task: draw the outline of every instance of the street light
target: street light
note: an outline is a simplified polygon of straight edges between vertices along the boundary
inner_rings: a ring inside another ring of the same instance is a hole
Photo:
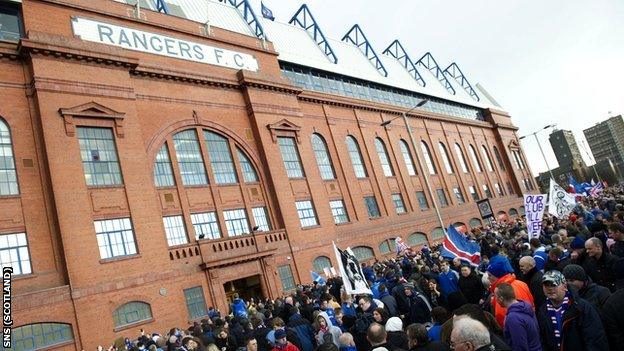
[[[548,169],[549,174],[551,179],[555,179],[551,171],[550,167],[546,158],[544,152],[537,136],[537,132],[538,133],[549,128],[553,128],[557,125],[555,124],[549,124],[551,125],[547,125],[541,129],[529,134],[519,137],[519,141],[527,137],[528,136],[532,135],[534,136],[541,153]]]
[[[429,100],[423,100],[410,109],[401,113],[401,116],[398,116],[389,120],[384,121],[380,125],[384,127],[388,125],[397,118],[402,117],[408,133],[413,148],[416,156],[416,158],[420,171],[424,178],[427,189],[432,201],[433,205],[435,211],[441,227],[446,234],[446,228],[441,216],[436,199],[434,195],[429,181],[428,172],[425,170],[420,158],[418,155],[418,149],[410,126],[407,119],[407,113],[421,107],[426,104]]]

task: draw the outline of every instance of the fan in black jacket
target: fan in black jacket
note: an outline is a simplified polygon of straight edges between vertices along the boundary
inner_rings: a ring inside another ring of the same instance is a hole
[[[481,279],[470,266],[465,265],[461,267],[461,274],[458,283],[461,292],[465,296],[469,303],[474,304],[479,304],[485,290],[483,285]]]

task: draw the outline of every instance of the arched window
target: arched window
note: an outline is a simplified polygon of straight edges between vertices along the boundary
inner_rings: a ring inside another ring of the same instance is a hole
[[[492,160],[488,152],[486,147],[483,145],[481,145],[481,149],[484,159],[488,162],[486,162],[489,173],[494,171],[494,168]]]
[[[154,175],[155,185],[158,187],[164,187],[176,185],[175,184],[171,162],[167,148],[166,142],[159,150],[156,156],[154,167]]]
[[[455,143],[455,151],[458,159],[459,159],[462,170],[464,173],[468,173],[468,169],[466,160],[459,144],[457,143]]]
[[[391,253],[396,252],[396,243],[394,238],[390,238],[392,239],[387,239],[381,242],[379,246],[379,250],[382,255],[388,254]]]
[[[454,171],[447,152],[445,145],[441,142],[439,142],[439,148],[445,168],[448,174],[452,174]]]
[[[499,151],[496,146],[493,146],[493,148],[494,154],[500,169],[504,171],[505,171],[505,168],[504,163],[500,154]]]
[[[378,154],[383,171],[383,172],[386,177],[390,177],[394,176],[394,172],[388,156],[387,150],[384,143],[380,138],[376,138],[375,141],[376,150]]]
[[[198,185],[204,185],[208,184],[204,163],[200,149],[196,131],[192,129],[177,133],[173,137],[174,147],[182,179],[183,185],[187,186]]]
[[[72,327],[70,324],[58,323],[51,322],[49,323],[40,323],[30,324],[11,329],[12,343],[12,350],[31,351],[50,348],[57,345],[72,342],[74,339]]]
[[[424,157],[426,163],[430,174],[436,174],[437,172],[436,168],[434,163],[428,146],[425,141],[421,141],[421,147]]]
[[[113,318],[115,327],[121,327],[127,325],[133,324],[152,319],[152,314],[150,305],[144,302],[137,301],[133,301],[122,305],[115,310],[113,314]]]
[[[365,246],[356,246],[358,247],[353,247],[352,250],[356,258],[361,262],[370,259],[374,258],[374,253],[372,248]]]
[[[399,142],[401,150],[406,166],[406,167],[410,176],[415,176],[417,173],[414,164],[412,156],[407,143],[406,141],[401,139]]]
[[[518,215],[518,211],[514,208],[510,208],[509,211],[509,215],[513,217],[517,217]]]
[[[473,163],[477,172],[482,172],[482,168],[477,155],[475,148],[470,143],[469,148]]]
[[[482,223],[480,219],[476,218],[471,218],[469,222],[469,226],[472,228],[477,228],[482,226]]]
[[[19,189],[13,152],[10,132],[7,124],[0,118],[0,195],[15,195],[19,194]]]
[[[317,133],[313,133],[311,137],[312,146],[321,177],[324,180],[330,180],[336,178],[329,153],[325,142],[323,138]]]
[[[445,234],[444,230],[440,227],[436,227],[438,228],[433,229],[431,233],[431,235],[432,241],[436,241],[444,239],[445,235]]]
[[[407,240],[407,244],[411,247],[412,246],[423,245],[428,243],[427,237],[425,233],[420,232],[416,232],[409,235]]]
[[[237,177],[228,141],[227,139],[211,131],[203,131],[207,149],[210,157],[210,163],[216,184],[230,184],[237,183]]]
[[[346,139],[347,147],[351,160],[354,170],[354,172],[357,178],[365,178],[368,176],[360,150],[357,142],[354,137],[349,135]]]
[[[331,261],[328,257],[324,256],[320,256],[316,258],[315,258],[313,262],[313,268],[315,272],[320,273],[324,272],[324,268],[330,268],[331,266]]]
[[[241,169],[243,176],[244,182],[257,182],[258,178],[257,173],[248,157],[237,147],[237,156],[238,156]]]

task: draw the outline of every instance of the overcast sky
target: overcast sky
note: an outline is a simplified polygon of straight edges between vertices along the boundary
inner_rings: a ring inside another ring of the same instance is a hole
[[[584,138],[581,131],[610,116],[624,113],[624,0],[386,0],[382,1],[366,0],[307,0],[306,2],[327,37],[340,39],[353,24],[359,23],[378,54],[396,38],[400,39],[411,57],[417,59],[429,50],[443,68],[453,61],[457,62],[471,83],[483,85],[511,116],[521,136],[535,131],[548,124],[556,123],[560,129],[572,129],[580,145]],[[273,11],[277,21],[286,22],[304,2],[296,0],[262,0]],[[530,137],[521,141],[534,174],[545,171],[546,167],[534,138]],[[538,134],[551,168],[558,166],[548,140],[548,131]],[[260,0],[249,0],[259,16]],[[579,145],[587,161],[583,146]]]

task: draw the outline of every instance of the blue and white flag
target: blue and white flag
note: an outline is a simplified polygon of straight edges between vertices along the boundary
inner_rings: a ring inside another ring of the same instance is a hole
[[[276,20],[271,10],[262,3],[264,2],[261,2],[261,12],[263,17],[272,21]]]
[[[310,271],[313,282],[314,281],[321,285],[325,285],[326,284],[326,280],[320,276],[317,272],[311,271]]]
[[[450,225],[446,232],[446,235],[441,248],[440,251],[443,257],[449,259],[460,258],[460,260],[464,261],[474,266],[478,266],[480,262],[481,257],[479,244],[458,232],[454,226]]]

